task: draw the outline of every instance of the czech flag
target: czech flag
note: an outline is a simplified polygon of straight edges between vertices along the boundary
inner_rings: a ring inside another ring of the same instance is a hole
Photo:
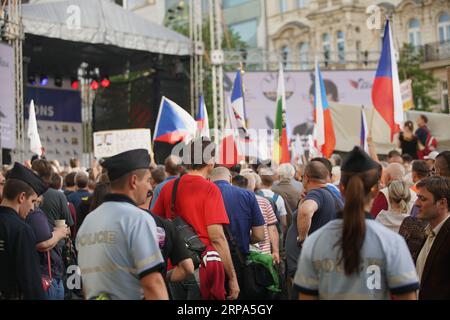
[[[198,130],[200,137],[206,137],[210,138],[209,126],[208,117],[206,106],[203,95],[200,96],[200,97],[198,114],[196,119],[197,123]]]
[[[189,138],[195,137],[197,130],[197,124],[190,114],[174,102],[164,97],[162,97],[161,103],[155,128],[154,141],[165,142],[170,144],[174,144]]]
[[[372,90],[372,101],[375,108],[390,127],[391,131],[391,143],[393,140],[394,134],[399,132],[404,120],[403,117],[403,109],[398,72],[392,35],[389,21],[387,19],[384,34],[382,51]]]
[[[365,114],[364,110],[364,106],[363,105],[361,112],[361,125],[360,144],[361,148],[367,153],[369,153],[368,143],[367,140],[368,132],[368,128]]]
[[[233,87],[231,97],[231,107],[235,115],[238,127],[241,128],[246,129],[245,119],[246,120],[245,114],[244,99],[243,90],[243,86],[241,70],[237,70],[236,76]]]
[[[317,59],[316,58],[315,77],[315,95],[314,99],[315,115],[314,140],[316,148],[321,152],[324,157],[329,158],[334,151],[336,143],[335,135],[332,121],[331,110],[328,103],[326,92],[324,84]]]

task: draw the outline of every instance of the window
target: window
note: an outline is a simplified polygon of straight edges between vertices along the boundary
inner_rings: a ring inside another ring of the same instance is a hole
[[[329,66],[328,65],[330,58],[330,38],[328,34],[326,33],[322,35],[322,42],[323,52],[324,56],[325,66]]]
[[[442,13],[439,17],[438,22],[438,26],[439,42],[441,42],[441,43],[450,41],[450,17],[448,13]]]
[[[299,46],[299,51],[300,65],[300,69],[303,70],[307,70],[309,67],[309,61],[308,57],[309,51],[309,47],[308,43],[304,42],[301,42]]]
[[[280,0],[280,12],[283,13],[287,11],[287,0]]]
[[[442,111],[445,113],[449,113],[449,108],[448,91],[448,83],[445,81],[443,81],[442,84],[442,107],[443,107]]]
[[[421,44],[420,22],[417,19],[413,19],[409,21],[408,26],[408,34],[409,44],[410,44],[415,47],[420,46]]]
[[[289,63],[289,58],[290,60],[289,53],[289,47],[287,46],[283,46],[281,49],[282,59],[283,65],[285,69],[291,69],[291,65]]]
[[[250,1],[248,0],[223,0],[223,8],[228,8],[244,4]]]
[[[342,31],[338,31],[337,34],[337,41],[338,55],[339,63],[343,64],[344,62],[345,64],[345,41],[344,34]]]
[[[306,7],[308,0],[297,0],[298,9],[299,8],[301,9]]]
[[[232,25],[229,27],[230,29],[238,34],[243,42],[247,43],[250,47],[256,47],[257,45],[257,26],[258,22],[256,19],[252,20],[251,20],[236,24]]]

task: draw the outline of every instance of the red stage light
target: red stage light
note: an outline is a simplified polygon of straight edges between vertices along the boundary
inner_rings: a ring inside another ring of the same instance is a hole
[[[90,85],[92,90],[97,90],[99,88],[99,84],[98,81],[94,80],[90,83],[92,84]]]
[[[110,86],[110,80],[108,78],[104,78],[101,82],[102,87],[106,88]]]
[[[79,84],[78,80],[75,80],[71,82],[71,88],[75,90],[78,90],[79,88]]]

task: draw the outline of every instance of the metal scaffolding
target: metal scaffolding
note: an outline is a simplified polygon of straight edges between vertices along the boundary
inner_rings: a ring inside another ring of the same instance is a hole
[[[223,30],[222,29],[222,7],[221,0],[209,0],[210,29],[211,39],[210,38],[211,46],[212,81],[213,103],[213,110],[214,128],[215,132],[224,128],[224,100],[223,79],[223,75],[224,53],[222,49]],[[215,138],[217,144],[217,134]]]
[[[13,48],[14,52],[14,63],[15,99],[16,121],[16,147],[13,153],[14,160],[21,162],[24,162],[25,149],[24,107],[23,84],[23,63],[22,42],[24,38],[23,26],[21,16],[21,1],[17,0],[6,0],[4,3],[5,6],[1,8],[2,12],[3,27],[4,31],[2,35],[3,40],[7,41]],[[2,154],[0,144],[0,163],[3,163]]]
[[[190,59],[191,89],[191,114],[194,116],[198,110],[197,109],[199,105],[199,98],[202,93],[203,95],[203,57],[204,53],[203,34],[202,30],[203,23],[202,0],[191,0],[191,3],[189,7],[189,16],[190,38],[192,45],[192,53]]]

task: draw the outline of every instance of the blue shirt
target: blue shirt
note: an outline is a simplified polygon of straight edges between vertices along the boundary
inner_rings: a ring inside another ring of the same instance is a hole
[[[68,196],[68,201],[72,203],[73,203],[74,206],[77,212],[78,214],[79,212],[80,205],[83,199],[83,198],[87,198],[92,195],[91,194],[91,193],[84,189],[80,189],[72,193]]]
[[[321,299],[377,300],[390,298],[390,293],[397,294],[412,292],[419,288],[416,270],[411,255],[403,237],[393,232],[377,222],[370,220],[365,220],[366,226],[365,238],[360,252],[361,256],[361,268],[358,274],[346,275],[341,259],[342,251],[340,246],[334,244],[339,243],[342,236],[343,224],[343,219],[335,219],[309,236],[305,241],[302,248],[297,271],[294,280],[297,289],[302,293],[317,296]]]
[[[176,178],[178,178],[178,176],[169,176],[162,182],[156,186],[153,193],[153,197],[150,206],[150,210],[152,210],[161,191],[165,184],[170,181]]]
[[[229,226],[232,234],[235,238],[239,248],[242,254],[248,255],[250,242],[250,232],[252,227],[264,226],[265,222],[256,198],[255,194],[247,190],[236,187],[225,181],[216,181],[215,183],[221,191],[227,214],[229,218],[230,224]]]

